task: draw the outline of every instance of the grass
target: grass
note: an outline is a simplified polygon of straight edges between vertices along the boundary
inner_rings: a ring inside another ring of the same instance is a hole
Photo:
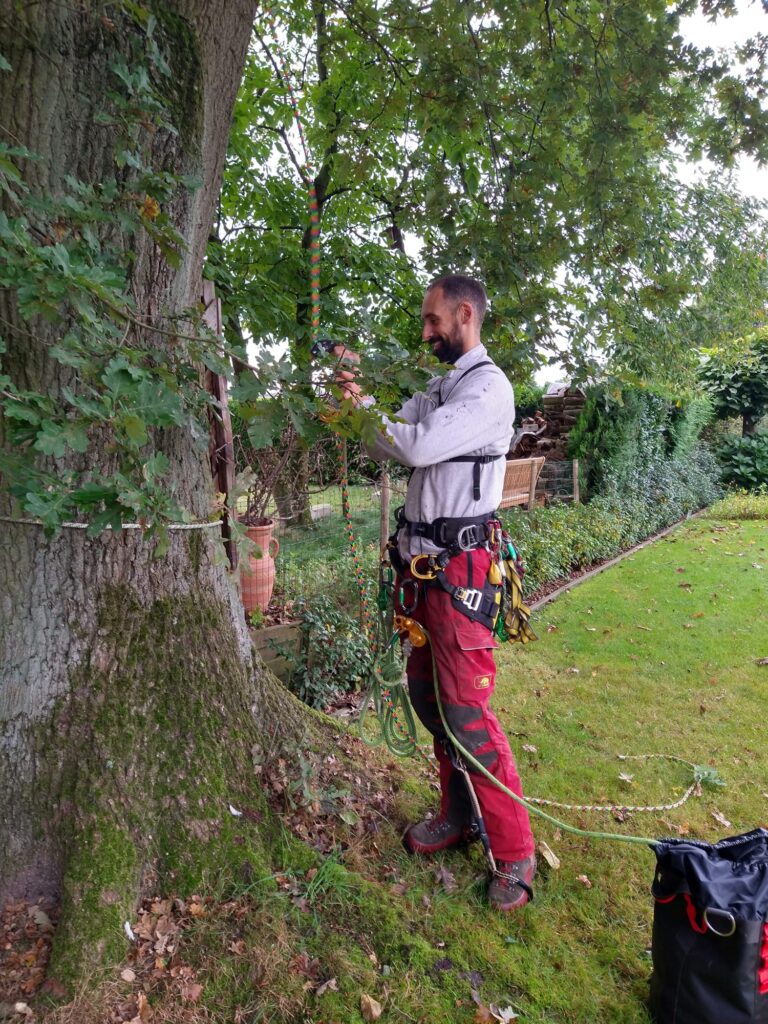
[[[546,841],[562,862],[557,872],[542,862],[534,903],[515,917],[492,913],[484,902],[484,867],[478,848],[444,854],[433,863],[406,856],[399,841],[404,824],[435,804],[433,781],[413,760],[387,770],[398,789],[394,805],[369,829],[355,831],[326,859],[273,822],[272,875],[262,882],[235,880],[227,890],[209,894],[209,911],[184,932],[179,953],[203,987],[199,1004],[181,1006],[172,995],[153,997],[154,1021],[360,1024],[363,993],[384,1004],[383,1022],[457,1024],[481,1020],[477,1003],[514,1008],[523,1024],[648,1024],[645,1002],[650,967],[653,855],[646,847],[583,839],[534,819],[536,839]],[[602,813],[562,812],[564,819],[581,827],[650,836],[689,835],[712,841],[764,823],[768,806],[764,733],[766,668],[755,663],[768,655],[768,638],[762,625],[768,594],[768,539],[763,522],[696,519],[550,604],[537,617],[538,644],[499,650],[495,708],[510,737],[526,793],[572,803],[658,804],[677,800],[691,781],[686,767],[673,761],[618,761],[617,754],[671,754],[717,769],[727,785],[709,789],[674,811],[632,815],[621,823]],[[441,865],[454,875],[455,887],[435,875]],[[712,814],[724,815],[732,825],[719,824]]]

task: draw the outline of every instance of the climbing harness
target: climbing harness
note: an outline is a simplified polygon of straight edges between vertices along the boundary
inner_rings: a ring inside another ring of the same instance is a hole
[[[421,554],[413,557],[408,568],[411,577],[425,586],[435,584],[449,594],[456,609],[473,621],[478,621],[494,632],[500,641],[527,643],[537,638],[530,624],[530,610],[523,600],[522,578],[524,573],[522,564],[509,536],[498,519],[493,515],[471,518],[441,518],[427,524],[406,520],[402,507],[396,511],[398,529],[406,527],[412,536],[426,537],[445,548],[437,554]],[[449,562],[457,553],[488,545],[493,557],[490,570],[481,587],[453,585],[448,579],[445,571]],[[399,563],[395,535],[389,541],[390,556]]]
[[[450,458],[444,461],[454,463],[473,463],[472,492],[473,501],[479,501],[481,497],[480,480],[480,470],[482,466],[506,457],[505,453],[489,455],[463,455]],[[466,369],[455,381],[448,395],[443,397],[442,393],[443,379],[438,389],[438,395],[437,408],[440,408],[453,393],[464,378],[481,367],[496,365],[490,360],[482,360]]]

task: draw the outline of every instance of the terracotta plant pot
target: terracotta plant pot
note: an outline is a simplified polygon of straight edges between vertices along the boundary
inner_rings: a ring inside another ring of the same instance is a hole
[[[267,607],[273,591],[275,575],[275,565],[274,560],[279,550],[279,543],[273,535],[274,521],[268,520],[261,524],[246,528],[246,535],[258,546],[262,553],[262,557],[251,554],[241,569],[240,577],[242,602],[247,615],[256,610],[264,611]]]

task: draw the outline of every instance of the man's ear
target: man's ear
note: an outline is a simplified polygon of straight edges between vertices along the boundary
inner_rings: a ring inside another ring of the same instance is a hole
[[[465,324],[469,323],[473,315],[473,308],[470,302],[463,301],[459,303],[459,314],[461,323]]]

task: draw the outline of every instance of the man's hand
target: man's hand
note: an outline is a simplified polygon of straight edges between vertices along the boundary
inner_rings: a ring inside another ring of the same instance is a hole
[[[335,346],[332,351],[338,361],[335,376],[335,381],[340,387],[342,394],[342,398],[351,398],[355,404],[360,404],[364,399],[360,385],[356,381],[359,371],[351,367],[360,361],[360,355],[340,344]]]

